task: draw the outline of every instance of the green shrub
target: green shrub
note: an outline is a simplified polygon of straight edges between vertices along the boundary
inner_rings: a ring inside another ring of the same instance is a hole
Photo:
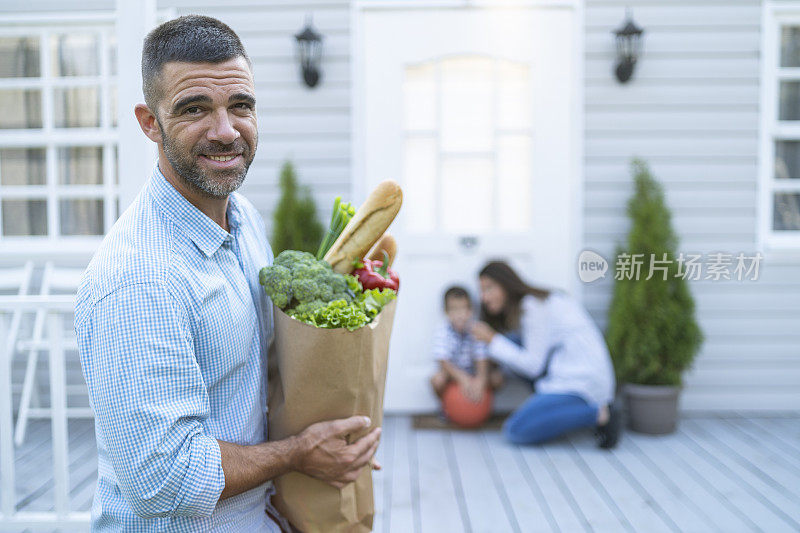
[[[695,305],[685,278],[678,276],[679,264],[676,260],[677,237],[672,227],[670,211],[666,205],[662,187],[651,175],[645,163],[637,159],[632,164],[636,191],[628,203],[627,210],[631,223],[626,247],[617,246],[614,264],[621,253],[643,254],[639,279],[620,279],[616,276],[606,335],[607,343],[615,366],[618,383],[681,386],[683,371],[690,366],[704,339],[695,318]],[[661,271],[655,270],[650,280],[646,279],[650,271],[651,257],[662,261],[664,252],[668,262],[655,265],[667,267],[666,281]]]
[[[282,168],[280,179],[281,196],[273,214],[273,235],[271,241],[274,256],[285,250],[296,250],[316,253],[321,241],[323,233],[323,228],[317,217],[316,206],[307,186],[299,186],[293,166],[288,160]]]

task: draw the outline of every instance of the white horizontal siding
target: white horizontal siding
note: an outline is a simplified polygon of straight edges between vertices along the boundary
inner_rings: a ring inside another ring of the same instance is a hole
[[[604,0],[600,1],[590,0],[586,2],[586,14],[587,42],[591,42],[592,33],[611,31],[619,26],[624,16],[626,7],[632,8],[638,24],[653,33],[664,31],[672,31],[685,33],[690,37],[696,31],[703,34],[708,29],[727,30],[759,31],[760,21],[760,5],[757,1],[741,0],[700,1],[684,0],[677,1],[661,0],[630,1]]]
[[[64,0],[30,0],[23,2],[16,0],[0,0],[0,12],[21,14],[47,12],[86,11],[111,10],[115,5],[115,0],[82,0],[75,2],[64,2]]]
[[[651,111],[658,111],[664,108],[682,107],[686,106],[691,108],[712,106],[707,112],[719,108],[725,110],[727,106],[753,108],[755,99],[757,105],[759,87],[756,80],[750,81],[720,82],[700,81],[686,83],[654,81],[642,83],[631,82],[621,87],[615,80],[604,83],[594,83],[587,86],[585,91],[587,104],[593,106],[589,109],[613,106],[615,110],[633,108],[647,108]],[[650,59],[642,59],[640,65]],[[635,75],[639,74],[638,67]],[[723,111],[727,115],[731,112]]]
[[[756,1],[696,1],[641,0],[632,2],[589,0],[586,7],[585,65],[585,180],[584,245],[610,258],[615,242],[624,242],[630,223],[624,211],[633,188],[629,162],[633,156],[644,158],[664,186],[682,251],[696,253],[724,252],[753,254],[756,250],[758,136],[759,110],[760,3]],[[796,410],[800,404],[800,282],[797,258],[766,258],[762,260],[759,281],[689,281],[696,302],[698,321],[707,339],[691,370],[686,375],[682,408],[689,410]],[[631,82],[621,86],[613,76],[614,40],[611,32],[624,20],[626,6],[631,6],[636,23],[644,28],[644,51]],[[613,287],[613,266],[606,279],[584,286],[585,305],[604,330]]]
[[[697,190],[697,184],[689,182],[671,186],[667,199],[668,203],[673,206],[672,213],[700,214],[717,209],[724,209],[732,211],[731,216],[739,216],[753,211],[756,192],[749,183],[735,183],[726,185],[726,189],[714,191]],[[628,190],[623,190],[617,185],[598,184],[593,183],[586,186],[586,194],[591,195],[594,206],[600,211],[618,213],[620,204],[624,206],[632,192]],[[711,181],[710,186],[720,186]],[[725,204],[718,207],[717,203]]]
[[[664,135],[685,133],[688,128],[697,134],[714,135],[739,133],[751,136],[758,123],[759,115],[757,111],[730,113],[712,110],[690,110],[676,111],[653,109],[645,109],[637,111],[631,111],[621,114],[613,110],[602,110],[603,105],[600,109],[594,110],[586,118],[586,127],[596,134],[613,135],[652,134],[653,124],[657,124],[660,134]],[[593,92],[592,99],[605,100],[598,94]]]
[[[652,172],[657,175],[660,181],[670,186],[675,186],[704,181],[717,183],[721,185],[736,183],[750,183],[755,189],[755,184],[753,176],[757,169],[755,160],[750,164],[744,164],[740,162],[732,162],[727,159],[705,162],[701,165],[686,161],[682,158],[675,158],[648,162]],[[629,161],[624,158],[616,158],[606,161],[592,161],[591,170],[585,173],[585,179],[587,184],[613,184],[630,186],[632,182]],[[650,135],[650,131],[633,131],[630,136]],[[587,127],[587,134],[599,135],[603,133]],[[588,113],[587,122],[589,118],[594,113]]]
[[[647,31],[645,46],[649,57],[673,57],[683,54],[694,57],[698,54],[719,54],[735,56],[743,54],[757,55],[760,47],[760,37],[757,31],[744,36],[741,31],[722,28],[711,32],[694,34],[691,39],[686,39],[686,28],[676,30]],[[606,53],[615,46],[607,32],[600,31],[595,30],[587,33],[585,43],[588,57]],[[638,22],[642,7],[636,5],[635,18]],[[680,6],[672,9],[682,10],[686,7]],[[650,30],[651,25],[646,28]]]

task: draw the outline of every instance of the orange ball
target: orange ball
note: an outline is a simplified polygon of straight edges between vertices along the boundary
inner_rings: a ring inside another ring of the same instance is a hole
[[[444,412],[448,419],[457,425],[463,428],[473,428],[481,426],[490,416],[492,409],[493,396],[491,390],[487,389],[485,390],[481,400],[477,403],[473,403],[462,393],[461,388],[457,383],[449,383],[442,396],[442,403]]]

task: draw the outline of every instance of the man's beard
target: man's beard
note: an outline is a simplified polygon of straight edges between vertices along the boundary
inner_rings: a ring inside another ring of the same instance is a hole
[[[178,147],[159,124],[163,145],[164,152],[168,161],[177,174],[195,189],[212,197],[221,198],[226,197],[239,188],[244,181],[248,170],[253,160],[257,138],[252,148],[240,137],[233,143],[225,145],[217,142],[194,146],[188,154],[181,151]],[[231,152],[240,153],[244,162],[244,169],[234,168],[228,170],[212,171],[214,175],[210,177],[208,171],[200,167],[198,160],[199,155],[217,155]]]

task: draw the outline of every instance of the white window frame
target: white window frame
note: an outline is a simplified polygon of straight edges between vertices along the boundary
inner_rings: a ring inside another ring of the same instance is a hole
[[[800,179],[788,180],[779,180],[775,178],[775,140],[800,140],[800,120],[795,124],[778,121],[780,81],[785,79],[800,80],[800,68],[783,68],[779,67],[781,27],[785,25],[800,25],[800,2],[765,2],[762,11],[761,69],[759,173],[759,239],[762,249],[769,250],[800,250],[800,231],[773,231],[774,192],[800,192]]]
[[[44,147],[46,151],[46,181],[44,186],[24,186],[0,187],[0,198],[41,198],[47,200],[48,234],[44,236],[5,236],[0,233],[0,253],[12,255],[54,254],[60,252],[86,252],[95,250],[104,236],[60,236],[59,200],[73,197],[103,200],[103,229],[106,233],[116,220],[120,187],[115,183],[116,163],[115,155],[119,138],[110,107],[111,90],[117,85],[117,76],[111,76],[109,41],[115,33],[115,12],[62,15],[43,14],[5,17],[0,28],[0,36],[34,35],[39,37],[40,78],[0,78],[0,88],[42,88],[42,129],[0,130],[0,148]],[[50,47],[49,37],[52,33],[77,32],[97,32],[100,37],[100,72],[98,76],[56,78],[50,71]],[[72,87],[82,85],[100,86],[100,126],[95,128],[54,128],[53,89],[65,86]],[[59,185],[56,155],[59,147],[94,146],[103,148],[103,183],[99,185]],[[2,202],[0,202],[0,222],[2,219]]]

